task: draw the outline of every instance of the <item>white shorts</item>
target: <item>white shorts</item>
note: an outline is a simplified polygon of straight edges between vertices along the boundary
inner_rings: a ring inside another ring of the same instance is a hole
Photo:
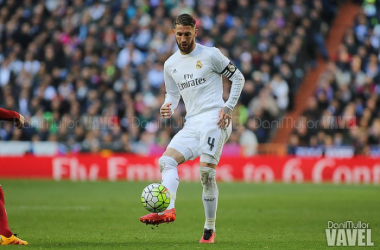
[[[232,130],[232,121],[227,129],[220,129],[217,124],[219,117],[219,110],[212,110],[193,117],[186,119],[183,129],[178,132],[169,143],[168,148],[172,148],[180,152],[184,156],[185,160],[193,160],[203,154],[209,155],[217,162],[219,162],[224,144],[228,139]],[[212,161],[207,163],[213,163]]]

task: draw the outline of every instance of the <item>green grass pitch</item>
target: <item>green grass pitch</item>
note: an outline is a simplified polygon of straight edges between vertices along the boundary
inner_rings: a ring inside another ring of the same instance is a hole
[[[376,246],[371,249],[380,249],[380,187],[375,185],[289,184],[279,184],[219,183],[219,201],[217,223],[217,237],[214,245],[202,245],[198,243],[202,233],[204,216],[201,194],[201,183],[180,183],[177,195],[177,220],[172,224],[163,224],[153,230],[139,222],[139,217],[147,213],[140,201],[140,194],[148,182],[68,182],[11,180],[0,180],[5,193],[7,211],[11,229],[21,237],[29,242],[29,246],[15,246],[15,248],[40,249],[192,249],[341,249],[342,247],[327,247],[325,229],[329,220],[340,222],[348,220],[368,222],[372,230],[372,240]],[[366,247],[348,247],[348,249],[363,249]]]

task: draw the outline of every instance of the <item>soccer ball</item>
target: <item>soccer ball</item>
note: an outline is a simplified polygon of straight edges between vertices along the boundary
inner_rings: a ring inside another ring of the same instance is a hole
[[[157,183],[153,183],[144,188],[143,193],[142,191],[141,201],[144,207],[149,211],[155,213],[161,212],[163,211],[169,206],[170,202],[170,193],[168,189],[164,186],[161,184]]]

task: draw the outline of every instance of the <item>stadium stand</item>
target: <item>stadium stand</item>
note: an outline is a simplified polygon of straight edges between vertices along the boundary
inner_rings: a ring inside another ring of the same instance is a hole
[[[164,99],[163,62],[177,49],[172,32],[172,18],[184,11],[193,14],[197,19],[199,43],[220,48],[244,73],[246,83],[239,103],[235,110],[235,129],[227,149],[234,155],[254,155],[258,144],[270,141],[273,132],[270,127],[261,126],[261,121],[272,121],[294,107],[292,101],[306,71],[315,66],[317,50],[324,59],[329,60],[324,43],[324,37],[336,11],[335,2],[320,0],[309,1],[301,0],[274,0],[264,1],[230,0],[221,1],[211,0],[204,1],[186,0],[181,1],[99,0],[50,0],[44,1],[24,0],[21,5],[17,0],[0,1],[0,107],[20,111],[31,123],[22,131],[15,130],[8,124],[1,124],[0,137],[6,141],[59,142],[59,151],[63,153],[113,151],[133,153],[143,155],[154,155],[162,153],[171,138],[183,125],[184,106],[180,105],[172,118],[168,121],[160,120],[158,110]],[[357,17],[358,28],[354,30],[355,45],[359,37],[367,41],[366,35],[373,31],[367,19]],[[373,74],[372,64],[362,64],[364,74]],[[373,53],[367,49],[351,48],[359,53]],[[229,94],[228,84],[225,84],[225,98]],[[339,69],[348,65],[340,65],[338,60],[335,64]],[[346,40],[350,40],[348,31]]]
[[[287,153],[299,155],[327,156],[379,155],[380,139],[380,115],[379,111],[380,103],[379,95],[380,91],[380,8],[379,1],[365,0],[351,27],[346,29],[341,43],[336,53],[318,80],[318,86],[313,96],[309,98],[307,107],[300,118],[300,123],[304,124],[293,131]]]

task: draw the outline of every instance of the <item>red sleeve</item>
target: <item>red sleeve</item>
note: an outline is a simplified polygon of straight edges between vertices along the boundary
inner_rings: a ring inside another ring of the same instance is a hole
[[[19,113],[17,113],[17,112],[4,109],[0,108],[0,120],[13,121],[15,119],[19,119],[20,117]]]

